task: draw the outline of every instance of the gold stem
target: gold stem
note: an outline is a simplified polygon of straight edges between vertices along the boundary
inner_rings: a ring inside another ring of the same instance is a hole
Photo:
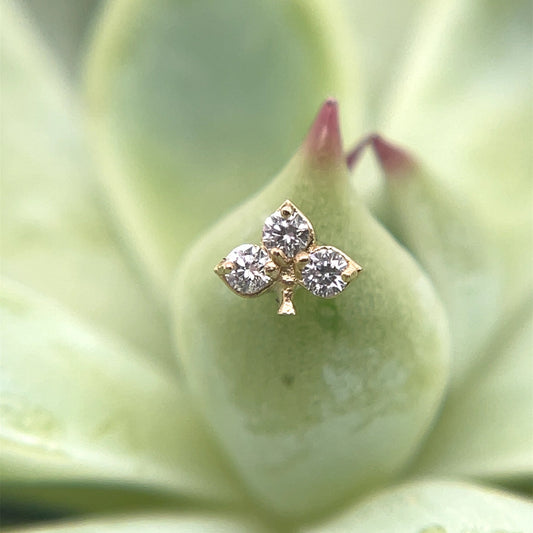
[[[296,313],[293,305],[292,298],[294,292],[292,288],[285,288],[282,292],[282,301],[278,310],[278,315],[295,315]]]

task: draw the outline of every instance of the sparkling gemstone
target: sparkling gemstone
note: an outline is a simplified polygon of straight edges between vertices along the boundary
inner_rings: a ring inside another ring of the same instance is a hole
[[[317,296],[324,298],[332,297],[338,294],[346,287],[347,283],[343,281],[341,275],[348,265],[346,258],[336,250],[327,247],[318,248],[309,255],[309,261],[302,271],[302,283],[310,292]]]
[[[245,295],[252,295],[260,292],[272,283],[272,279],[266,275],[264,268],[266,264],[270,259],[266,251],[257,245],[248,244],[244,244],[235,248],[227,255],[226,260],[234,263],[235,268],[229,273],[225,277],[229,285],[236,291]]]
[[[263,243],[267,249],[280,248],[289,258],[293,258],[299,252],[305,250],[310,243],[312,236],[311,228],[309,223],[296,209],[288,218],[284,218],[278,210],[268,217],[265,221],[263,229]]]

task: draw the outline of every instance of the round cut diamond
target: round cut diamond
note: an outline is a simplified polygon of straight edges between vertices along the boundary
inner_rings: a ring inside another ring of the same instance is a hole
[[[231,262],[236,266],[231,272],[225,275],[226,282],[237,292],[244,295],[252,295],[260,292],[272,283],[272,279],[266,275],[264,268],[266,264],[270,259],[266,251],[257,245],[248,244],[244,244],[235,248],[227,255],[226,260]]]
[[[296,209],[288,218],[284,218],[278,210],[266,219],[263,228],[263,243],[267,249],[278,248],[284,252],[287,257],[292,258],[301,251],[305,250],[310,243],[311,239],[311,228],[309,223]]]
[[[333,297],[339,293],[346,287],[347,283],[343,280],[341,275],[348,265],[346,258],[340,253],[333,249],[324,247],[317,249],[309,254],[309,261],[302,271],[301,275],[303,285],[313,294],[320,297],[325,298]]]

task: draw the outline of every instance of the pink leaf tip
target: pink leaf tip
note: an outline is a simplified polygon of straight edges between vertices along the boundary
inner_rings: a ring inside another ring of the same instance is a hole
[[[377,158],[386,174],[392,177],[410,173],[414,170],[416,166],[414,161],[410,155],[404,150],[396,146],[385,140],[380,135],[374,135],[372,141],[372,145]]]
[[[353,149],[346,154],[346,164],[349,170],[353,169],[361,157],[363,153],[368,145],[372,144],[373,140],[378,135],[374,134],[370,134],[362,139]]]
[[[304,147],[312,160],[321,166],[337,163],[343,159],[343,152],[338,113],[338,104],[336,100],[332,98],[328,98],[324,103],[318,113],[305,141]]]
[[[411,156],[404,150],[387,141],[377,134],[371,134],[362,139],[352,150],[347,153],[345,158],[347,167],[351,170],[356,165],[367,146],[372,146],[375,154],[383,170],[387,176],[395,177],[401,175],[412,172],[416,166],[415,162]]]

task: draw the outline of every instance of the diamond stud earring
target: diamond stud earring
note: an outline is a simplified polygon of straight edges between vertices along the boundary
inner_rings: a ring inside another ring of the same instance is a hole
[[[279,209],[265,220],[262,235],[262,245],[243,244],[235,248],[215,266],[214,271],[234,293],[244,297],[254,297],[274,288],[278,291],[280,303],[278,314],[285,315],[295,315],[292,299],[294,291],[298,286],[302,286],[314,295],[324,298],[333,298],[343,291],[363,268],[340,250],[332,246],[320,246],[316,244],[315,232],[310,222],[292,202],[286,200]]]

